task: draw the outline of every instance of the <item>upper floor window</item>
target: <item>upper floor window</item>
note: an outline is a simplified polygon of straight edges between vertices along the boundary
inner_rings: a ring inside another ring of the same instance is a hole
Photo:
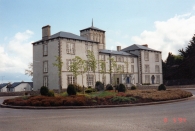
[[[75,54],[75,44],[73,43],[68,43],[67,42],[66,47],[67,54]]]
[[[44,61],[43,64],[43,72],[46,73],[48,72],[48,61]]]
[[[149,65],[145,65],[145,72],[148,73],[150,72]]]
[[[101,60],[105,61],[105,55],[99,55],[99,60]]]
[[[124,57],[122,56],[117,56],[117,61],[120,62],[124,62]]]
[[[131,65],[131,73],[134,73],[134,65]]]
[[[47,44],[43,44],[43,56],[47,56],[48,54],[48,45]]]
[[[93,51],[93,47],[92,44],[87,44],[85,45],[86,49],[86,54],[88,50],[91,51]]]
[[[72,65],[72,59],[68,59],[66,60],[67,64],[67,69],[69,72],[71,68],[70,67],[71,63]]]
[[[157,73],[161,72],[160,71],[159,65],[155,65],[155,72]]]
[[[149,59],[149,52],[148,51],[144,51],[144,59],[148,61]]]
[[[155,61],[158,62],[159,62],[159,54],[155,54]]]
[[[134,63],[134,58],[131,58],[131,63]]]

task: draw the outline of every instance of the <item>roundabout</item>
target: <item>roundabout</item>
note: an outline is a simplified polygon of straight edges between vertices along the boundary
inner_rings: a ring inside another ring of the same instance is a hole
[[[99,108],[77,109],[66,109],[68,110],[61,109],[55,110],[57,109],[43,110],[45,109],[36,110],[18,109],[4,108],[0,108],[0,126],[2,131],[19,131],[23,130],[34,131],[34,130],[41,131],[48,131],[75,130],[84,131],[89,130],[89,131],[93,130],[97,131],[102,130],[128,130],[140,131],[144,130],[167,131],[171,130],[184,131],[182,130],[194,131],[195,129],[194,123],[195,119],[195,100],[193,96],[188,100],[171,103],[150,105],[142,106],[122,107],[110,108]],[[191,90],[185,89],[193,94],[195,94],[195,90]],[[5,98],[1,97],[0,102],[2,103]]]

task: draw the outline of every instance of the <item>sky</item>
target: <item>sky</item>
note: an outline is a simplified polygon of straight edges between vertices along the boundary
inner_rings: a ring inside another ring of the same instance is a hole
[[[123,48],[135,44],[143,45],[144,44],[148,44],[149,48],[162,51],[162,59],[166,61],[169,51],[177,55],[179,49],[185,48],[195,33],[195,0],[124,0],[49,0],[0,0],[0,83],[10,82],[31,81],[32,77],[25,75],[25,69],[28,69],[29,63],[32,63],[32,42],[39,41],[42,37],[42,32],[41,28],[46,25],[51,25],[51,34],[54,34],[60,31],[70,32],[77,35],[80,35],[80,30],[91,26],[92,20],[93,18],[93,25],[96,27],[106,31],[106,48],[112,50],[116,50],[116,46],[120,46]]]

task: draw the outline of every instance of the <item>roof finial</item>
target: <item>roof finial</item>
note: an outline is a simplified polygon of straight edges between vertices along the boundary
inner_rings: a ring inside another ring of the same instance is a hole
[[[92,28],[93,26],[93,17],[92,19]]]

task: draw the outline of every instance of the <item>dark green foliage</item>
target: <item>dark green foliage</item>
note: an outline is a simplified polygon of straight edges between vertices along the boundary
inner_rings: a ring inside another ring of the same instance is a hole
[[[76,90],[76,92],[82,92],[83,91],[83,87],[78,84],[72,84],[75,86]]]
[[[88,88],[89,89],[85,90],[85,93],[89,93],[96,92],[96,89],[92,88]]]
[[[99,81],[97,81],[95,85],[95,89],[98,91],[100,91],[104,90],[104,85]]]
[[[160,84],[162,85],[159,85],[158,89],[159,91],[164,90],[166,90],[166,88],[164,84]]]
[[[124,84],[119,84],[118,91],[119,92],[125,92],[126,90],[126,88]]]
[[[113,86],[111,84],[107,84],[106,86],[106,90],[113,90]]]
[[[144,83],[141,85],[150,85],[150,83]]]
[[[43,86],[42,86],[40,90],[41,95],[46,96],[48,95],[49,89],[47,87]]]
[[[89,86],[87,87],[90,89],[93,87]]]
[[[68,95],[76,95],[76,89],[74,85],[73,84],[69,84],[67,90]]]
[[[131,90],[136,90],[136,86],[132,85],[134,86],[131,86]]]
[[[50,97],[54,97],[54,91],[50,90],[49,89],[48,96]]]
[[[116,96],[112,98],[111,101],[114,102],[118,103],[123,102],[125,102],[136,101],[136,98],[130,97]]]

